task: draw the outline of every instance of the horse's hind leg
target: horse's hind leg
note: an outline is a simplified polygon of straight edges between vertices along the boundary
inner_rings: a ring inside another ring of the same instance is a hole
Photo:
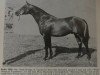
[[[88,57],[87,57],[90,61],[91,57],[91,54],[88,47],[88,40],[84,38],[83,41],[84,45],[85,45]]]
[[[82,50],[81,52],[82,46],[82,41],[80,37],[76,34],[74,34],[76,38],[78,45],[79,45],[78,54],[76,58],[79,58],[81,55]]]

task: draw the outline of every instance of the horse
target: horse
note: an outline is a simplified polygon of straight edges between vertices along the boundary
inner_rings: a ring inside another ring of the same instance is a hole
[[[53,54],[51,42],[51,37],[60,37],[65,36],[69,34],[71,34],[75,35],[75,37],[77,41],[79,47],[78,51],[78,55],[75,57],[80,58],[82,55],[82,45],[83,43],[86,49],[87,58],[90,59],[91,59],[91,55],[88,47],[89,36],[90,38],[89,33],[89,31],[87,22],[83,19],[79,17],[73,16],[68,17],[64,18],[58,18],[48,13],[42,9],[36,6],[31,4],[26,1],[25,5],[23,5],[20,9],[15,12],[15,15],[20,17],[20,15],[25,15],[29,14],[32,15],[38,25],[40,33],[43,37],[45,46],[45,55],[43,59],[46,60],[52,59],[53,58]]]

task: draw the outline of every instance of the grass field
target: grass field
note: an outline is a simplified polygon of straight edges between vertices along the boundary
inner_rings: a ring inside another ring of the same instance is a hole
[[[95,38],[93,38],[91,37],[89,41],[89,49],[91,53],[91,60],[89,60],[88,61],[87,56],[86,54],[80,58],[79,59],[75,58],[77,55],[78,45],[74,36],[72,35],[71,34],[63,37],[52,37],[52,48],[54,57],[52,59],[45,61],[43,59],[45,50],[44,49],[44,42],[42,36],[24,35],[15,34],[11,32],[5,32],[4,37],[4,66],[12,66],[17,67],[17,66],[21,67],[25,66],[30,67],[96,67],[97,65],[97,59],[96,54],[97,56],[96,52],[97,54],[96,46],[96,42]],[[82,49],[83,51],[84,54],[86,52],[84,47],[84,45]]]

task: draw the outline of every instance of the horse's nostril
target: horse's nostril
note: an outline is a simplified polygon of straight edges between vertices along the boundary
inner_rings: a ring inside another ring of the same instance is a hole
[[[18,16],[18,14],[19,13],[15,12],[15,15]]]

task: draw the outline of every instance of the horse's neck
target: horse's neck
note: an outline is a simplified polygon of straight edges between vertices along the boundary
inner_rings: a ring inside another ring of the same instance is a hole
[[[35,21],[39,24],[39,22],[42,16],[45,15],[50,15],[48,13],[41,9],[35,6],[34,7],[31,12],[30,14],[34,17]]]
[[[43,23],[45,20],[43,18],[43,17],[47,18],[47,17],[51,18],[50,17],[54,19],[55,17],[56,19],[56,17],[49,14],[43,10],[37,7],[32,9],[30,14],[31,14],[37,23],[40,31],[40,34],[42,30],[41,30],[44,25],[39,24],[41,23],[41,19]],[[44,20],[44,21],[43,22],[43,20]]]

